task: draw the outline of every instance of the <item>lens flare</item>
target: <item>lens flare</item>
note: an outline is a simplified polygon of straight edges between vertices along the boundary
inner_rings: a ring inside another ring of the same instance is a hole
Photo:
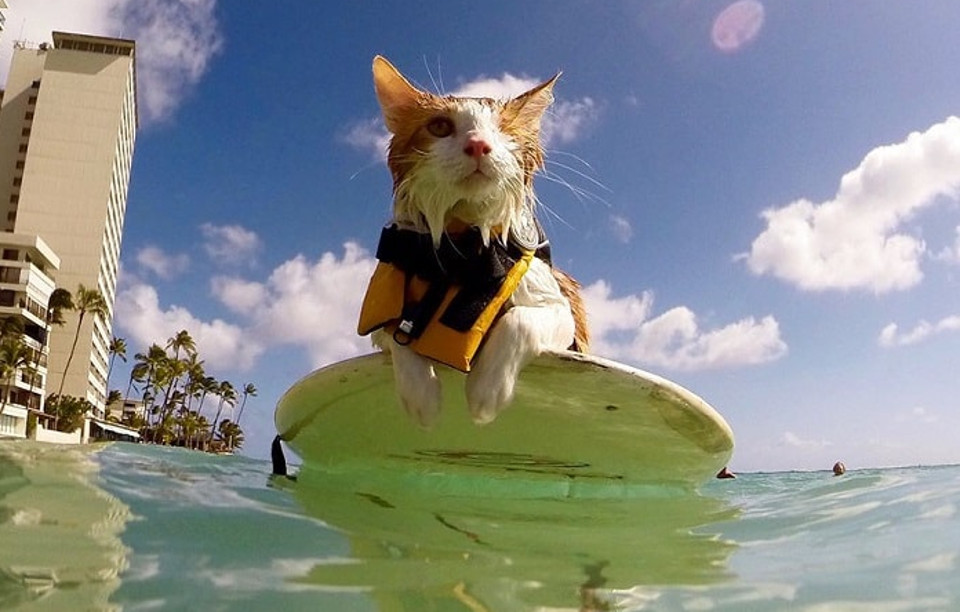
[[[720,12],[714,21],[711,31],[712,42],[716,48],[725,53],[735,53],[756,38],[762,27],[765,15],[764,6],[757,0],[738,0]]]

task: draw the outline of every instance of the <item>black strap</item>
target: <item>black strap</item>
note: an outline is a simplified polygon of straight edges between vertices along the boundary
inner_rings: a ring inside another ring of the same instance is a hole
[[[438,281],[430,284],[422,299],[418,302],[404,303],[401,316],[401,320],[393,336],[394,340],[399,344],[404,345],[408,344],[413,340],[419,338],[440,306],[449,287],[448,283]]]
[[[469,329],[498,292],[508,272],[522,256],[523,250],[511,240],[505,244],[496,238],[485,246],[479,228],[473,228],[455,236],[443,235],[439,247],[435,248],[430,235],[416,230],[401,228],[394,224],[386,227],[382,230],[376,256],[382,262],[391,264],[406,273],[408,280],[413,274],[428,282],[428,289],[423,299],[416,303],[405,304],[400,324],[394,336],[398,343],[405,344],[419,337],[440,306],[450,286],[457,285],[461,288],[441,317],[440,322],[453,329],[461,332]],[[549,245],[544,239],[536,251],[536,256],[550,263]]]

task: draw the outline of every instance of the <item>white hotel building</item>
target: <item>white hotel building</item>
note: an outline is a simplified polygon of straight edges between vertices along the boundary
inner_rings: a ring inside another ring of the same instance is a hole
[[[100,291],[108,307],[107,317],[84,317],[77,349],[65,378],[64,394],[88,399],[97,409],[93,417],[103,418],[107,389],[107,374],[120,249],[137,125],[135,49],[134,41],[54,31],[51,43],[16,42],[0,110],[0,245],[6,277],[0,272],[0,317],[16,314],[36,325],[35,315],[44,314],[52,284],[75,294],[79,285]],[[74,338],[78,313],[66,312],[66,325],[51,328],[44,384],[47,394],[58,391]],[[21,437],[20,417],[27,406],[18,404],[14,395],[0,418],[0,434]],[[42,312],[33,313],[38,303]]]

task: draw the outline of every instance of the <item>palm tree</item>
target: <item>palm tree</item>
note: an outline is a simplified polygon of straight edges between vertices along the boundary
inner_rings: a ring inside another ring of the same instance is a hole
[[[153,426],[153,432],[152,441],[167,444],[175,437],[174,427],[175,427],[175,420],[172,415],[165,415]]]
[[[180,351],[183,350],[188,355],[196,355],[196,349],[195,342],[187,330],[181,330],[173,337],[168,340],[166,348],[174,350],[174,359],[179,359]]]
[[[108,347],[108,350],[111,356],[108,370],[107,381],[109,382],[116,359],[118,356],[123,362],[127,361],[126,355],[127,345],[124,338],[113,337]]]
[[[249,397],[256,397],[258,392],[256,388],[253,383],[246,383],[242,390],[243,396],[241,402],[241,404],[236,421],[236,424],[239,425],[248,396]]]
[[[214,377],[208,376],[203,376],[196,384],[200,395],[197,410],[198,414],[202,412],[204,402],[209,393],[215,393],[219,390],[220,384]],[[212,439],[213,430],[211,425],[210,434],[206,439]]]
[[[187,371],[187,367],[184,361],[166,356],[160,371],[162,375],[157,377],[157,385],[160,386],[166,382],[166,387],[164,391],[162,406],[166,412],[172,412],[172,399],[176,393],[180,393],[176,387],[177,383]]]
[[[31,351],[21,337],[10,335],[4,335],[0,340],[0,378],[5,386],[3,396],[0,400],[0,413],[5,408],[10,396],[10,392],[18,371],[23,367],[28,366],[31,360]]]
[[[0,337],[21,337],[24,332],[24,325],[22,320],[17,317],[10,316],[0,319]]]
[[[202,432],[205,435],[206,430],[209,425],[204,417],[193,410],[182,409],[178,414],[178,423],[180,430],[180,440],[185,448],[196,448],[199,436]]]
[[[186,382],[184,386],[184,390],[187,395],[187,407],[192,409],[193,400],[199,398],[202,392],[201,383],[205,376],[204,366],[204,361],[199,359],[198,355],[194,353],[185,360],[185,368]]]
[[[46,321],[48,325],[61,326],[65,324],[65,320],[63,316],[63,311],[71,311],[75,309],[72,295],[68,290],[61,288],[55,288],[48,299]]]
[[[62,396],[66,378],[75,352],[84,318],[89,313],[95,317],[108,315],[108,309],[106,301],[101,293],[95,289],[88,289],[80,283],[73,301],[74,309],[79,312],[75,336],[64,369],[59,389],[58,395]]]
[[[63,312],[75,310],[72,294],[67,290],[62,288],[55,288],[48,298],[46,316],[46,327],[43,331],[40,350],[35,353],[32,369],[35,373],[39,368],[40,361],[49,342],[51,328],[55,326],[62,327],[66,323]],[[60,412],[58,410],[54,417],[54,429],[58,429]]]
[[[220,424],[218,431],[218,437],[224,444],[224,449],[231,452],[241,447],[244,442],[244,436],[241,428],[235,423],[226,418]]]
[[[10,316],[0,319],[0,379],[7,383],[4,397],[0,406],[0,413],[6,404],[10,389],[10,381],[14,378],[17,371],[22,365],[30,365],[29,353],[25,364],[13,364],[14,361],[19,362],[21,349],[29,352],[29,347],[24,343],[22,336],[24,329],[23,321],[18,318]]]
[[[145,380],[148,373],[148,365],[145,363],[137,362],[131,369],[127,390],[124,396],[128,398],[133,387],[134,382],[142,382]],[[139,353],[134,357],[147,357],[144,355]]]
[[[161,367],[163,362],[167,357],[163,348],[154,343],[148,349],[146,353],[137,353],[134,357],[135,364],[132,370],[131,375],[130,386],[128,386],[128,395],[134,380],[144,383],[141,399],[143,400],[145,409],[150,409],[147,405],[147,396],[156,397],[152,388],[158,371]]]
[[[217,412],[211,424],[211,430],[210,439],[212,439],[225,404],[235,405],[236,399],[236,390],[230,382],[226,381],[221,381],[216,392],[219,397]]]
[[[123,402],[123,397],[120,391],[115,389],[108,392],[105,404],[108,419],[113,421],[122,422]],[[116,404],[120,405],[121,417],[112,417],[111,406]]]
[[[71,432],[82,426],[86,414],[95,408],[87,399],[54,394],[47,397],[44,408],[45,412],[55,416],[56,430],[61,431]]]

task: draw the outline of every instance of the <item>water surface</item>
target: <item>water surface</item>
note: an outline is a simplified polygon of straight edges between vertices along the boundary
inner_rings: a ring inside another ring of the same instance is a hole
[[[213,456],[176,449],[124,444],[74,448],[0,441],[0,610],[329,610],[333,611],[692,610],[960,610],[960,516],[960,466],[851,471],[839,478],[827,472],[741,474],[737,480],[709,482],[698,494],[669,491],[630,501],[567,500],[425,499],[398,491],[388,495],[324,489],[307,471],[297,483],[271,477],[268,463],[243,457]]]

